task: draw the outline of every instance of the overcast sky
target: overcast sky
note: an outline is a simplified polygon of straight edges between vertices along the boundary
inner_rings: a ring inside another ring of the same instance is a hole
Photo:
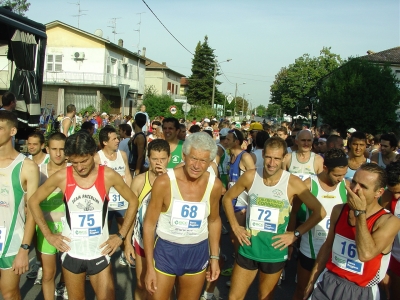
[[[101,28],[104,37],[114,41],[112,30],[112,18],[116,18],[116,30],[115,43],[120,38],[124,40],[124,47],[135,52],[143,47],[147,48],[146,56],[158,62],[166,62],[168,67],[187,76],[191,75],[192,55],[184,47],[193,53],[198,42],[203,42],[205,34],[209,37],[209,46],[214,49],[219,61],[233,60],[220,64],[224,75],[217,77],[222,83],[218,89],[225,94],[235,94],[235,85],[239,83],[237,94],[249,99],[253,105],[267,105],[270,97],[270,87],[278,71],[305,53],[316,56],[323,47],[332,47],[331,51],[345,58],[365,55],[367,50],[378,52],[399,46],[399,15],[400,1],[396,0],[345,0],[169,0],[145,0],[147,4],[173,35],[178,39],[182,46],[171,36],[141,0],[116,0],[112,1],[96,0],[80,0],[81,6],[80,29],[92,33]],[[44,24],[57,20],[78,27],[78,4],[78,0],[30,0],[31,6],[27,14],[30,19]]]

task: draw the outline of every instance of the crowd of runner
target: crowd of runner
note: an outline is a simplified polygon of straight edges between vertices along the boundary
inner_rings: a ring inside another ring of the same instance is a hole
[[[297,264],[296,288],[292,299],[379,299],[379,285],[392,300],[400,295],[400,166],[397,137],[391,132],[374,136],[349,128],[344,139],[327,124],[312,129],[296,124],[247,121],[237,122],[213,117],[196,120],[156,117],[151,121],[144,105],[134,117],[107,116],[100,126],[83,117],[77,122],[75,105],[69,105],[59,123],[59,130],[49,129],[50,119],[27,139],[28,157],[14,149],[14,137],[17,132],[17,120],[13,113],[4,109],[0,111],[0,291],[4,299],[20,299],[19,283],[22,273],[42,286],[44,299],[54,299],[54,295],[68,299],[84,299],[86,279],[90,281],[97,299],[115,299],[114,274],[109,258],[116,252],[120,252],[118,263],[136,269],[135,299],[215,299],[214,292],[220,273],[231,277],[229,299],[244,299],[252,282],[258,275],[258,299],[273,299],[275,289],[283,275],[286,262],[296,254]],[[231,247],[235,260],[233,267],[222,269],[225,256],[220,250],[220,234],[230,234]],[[28,257],[31,247],[35,252],[36,260],[30,267]],[[59,283],[55,282],[57,265],[63,266]],[[108,232],[115,217],[117,232]],[[222,225],[221,214],[225,215],[229,223]],[[98,142],[91,136],[98,130]]]

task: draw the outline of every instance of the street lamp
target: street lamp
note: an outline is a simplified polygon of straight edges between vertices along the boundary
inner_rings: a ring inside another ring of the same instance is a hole
[[[212,100],[211,107],[213,110],[214,106],[215,90],[215,85],[216,75],[218,62],[215,58],[214,65],[214,70],[213,83],[212,96]],[[225,61],[220,62],[220,63],[227,62],[231,61],[233,59],[228,59]]]
[[[233,117],[235,118],[236,103],[237,92],[238,86],[239,85],[244,85],[246,84],[245,82],[241,84],[236,83],[235,95],[235,99],[234,110]]]

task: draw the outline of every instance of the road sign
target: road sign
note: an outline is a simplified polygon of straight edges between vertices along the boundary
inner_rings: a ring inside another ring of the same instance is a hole
[[[230,105],[233,100],[234,99],[232,95],[228,95],[226,98],[226,100],[227,100]]]
[[[191,105],[187,103],[184,103],[182,106],[182,110],[186,113],[188,113],[191,109]]]
[[[173,115],[177,113],[177,107],[175,106],[170,106],[170,108],[169,109],[171,114],[173,114]]]

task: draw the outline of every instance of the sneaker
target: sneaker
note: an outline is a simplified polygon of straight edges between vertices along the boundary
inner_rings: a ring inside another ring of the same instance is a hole
[[[131,264],[131,263],[127,261],[126,257],[124,257],[121,255],[119,259],[119,264],[125,266],[129,265],[130,268],[135,268],[135,261],[136,260],[132,259],[133,260],[133,264]]]
[[[90,279],[89,275],[86,275],[85,279],[86,281],[90,281]]]
[[[63,297],[64,296],[64,292],[66,292],[65,284],[64,282],[60,282],[56,285],[55,292],[55,296],[59,297]]]
[[[64,290],[63,297],[62,295],[63,299],[68,299],[68,293],[66,287]]]
[[[40,267],[37,272],[37,276],[35,280],[34,285],[40,285],[42,284],[42,280],[43,272],[42,267]]]
[[[31,265],[30,270],[26,275],[26,278],[29,279],[36,279],[40,265],[35,263]]]
[[[221,233],[224,235],[228,234],[229,231],[228,231],[224,225],[222,225],[221,229]]]
[[[215,294],[214,296],[213,294],[211,299],[207,299],[203,294],[200,299],[201,300],[217,300],[217,297],[216,299]]]

